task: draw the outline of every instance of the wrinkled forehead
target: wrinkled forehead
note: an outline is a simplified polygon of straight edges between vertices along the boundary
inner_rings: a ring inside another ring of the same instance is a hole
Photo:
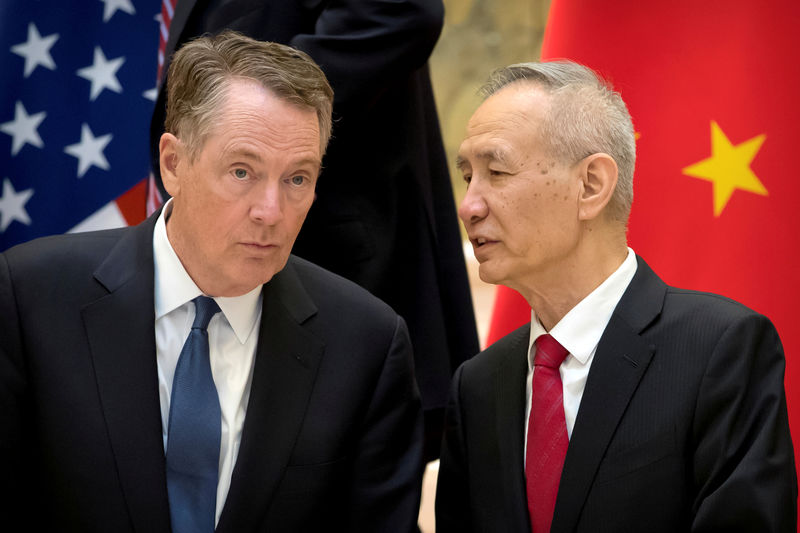
[[[488,98],[478,108],[468,122],[465,137],[459,149],[459,161],[474,159],[492,159],[502,161],[514,156],[520,150],[531,150],[538,142],[538,133],[549,107],[549,96],[530,83],[514,83],[502,89]]]

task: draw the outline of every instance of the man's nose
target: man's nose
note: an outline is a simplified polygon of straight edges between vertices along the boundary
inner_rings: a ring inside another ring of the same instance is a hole
[[[283,217],[283,198],[279,181],[270,182],[270,180],[264,180],[263,186],[257,188],[250,211],[251,218],[256,221],[269,225],[274,225],[281,221]]]
[[[488,214],[488,206],[478,184],[474,179],[468,186],[466,193],[459,207],[458,212],[459,217],[465,225],[473,224],[485,218]]]

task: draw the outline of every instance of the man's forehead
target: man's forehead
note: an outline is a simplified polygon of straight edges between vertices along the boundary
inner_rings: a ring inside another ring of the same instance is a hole
[[[463,168],[470,165],[471,160],[483,161],[487,163],[494,161],[502,163],[509,163],[513,158],[512,148],[503,142],[475,143],[473,139],[468,138],[462,144],[459,150],[456,160],[456,164],[458,168]]]

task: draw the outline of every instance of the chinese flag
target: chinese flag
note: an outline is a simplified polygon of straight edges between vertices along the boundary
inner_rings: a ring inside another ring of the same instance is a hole
[[[771,318],[783,341],[787,361],[786,386],[792,434],[800,439],[800,328],[795,323],[800,302],[800,223],[794,202],[800,195],[800,180],[792,159],[798,152],[800,117],[800,47],[797,41],[800,24],[800,1],[774,0],[767,2],[728,0],[643,2],[639,0],[553,0],[542,50],[543,59],[569,58],[593,68],[614,85],[629,106],[637,136],[635,195],[628,233],[630,246],[670,285],[724,294]],[[490,342],[530,319],[530,310],[518,294],[503,287],[498,293],[490,331]]]

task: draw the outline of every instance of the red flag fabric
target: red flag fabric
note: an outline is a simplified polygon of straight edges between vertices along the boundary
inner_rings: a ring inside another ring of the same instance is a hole
[[[791,430],[800,437],[800,329],[793,324],[800,293],[800,221],[793,211],[795,197],[800,190],[791,157],[797,152],[796,126],[800,123],[800,47],[796,42],[800,18],[800,2],[789,0],[762,2],[730,0],[642,2],[638,0],[552,0],[542,53],[542,59],[569,58],[593,68],[611,82],[629,106],[638,138],[633,208],[629,228],[629,243],[667,283],[680,287],[714,292],[729,296],[770,317],[783,340],[787,362],[786,384]],[[490,332],[490,342],[529,319],[529,310],[512,290],[500,288]]]

